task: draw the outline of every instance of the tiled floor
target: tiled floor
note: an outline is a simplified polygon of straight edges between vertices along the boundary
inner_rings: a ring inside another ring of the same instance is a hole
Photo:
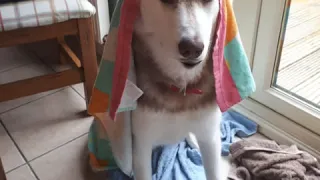
[[[0,103],[0,155],[3,161],[8,180],[99,180],[106,179],[105,174],[93,174],[89,169],[86,149],[87,139],[87,133],[93,118],[85,116],[81,113],[85,110],[84,94],[82,84],[78,84],[73,86],[18,99],[6,102]],[[56,67],[51,67],[39,60],[37,60],[29,53],[12,48],[0,49],[0,57],[2,57],[0,63],[0,84],[49,73],[61,69]],[[224,166],[228,167],[228,161],[225,161]]]
[[[8,180],[88,180],[103,179],[104,174],[94,175],[89,169],[86,149],[87,139],[87,133],[93,118],[84,115],[85,106],[84,93],[82,84],[72,86],[6,102],[0,103],[0,154]],[[0,84],[2,84],[49,73],[60,69],[55,67],[51,67],[36,58],[31,54],[17,48],[0,49],[1,62],[0,60]]]

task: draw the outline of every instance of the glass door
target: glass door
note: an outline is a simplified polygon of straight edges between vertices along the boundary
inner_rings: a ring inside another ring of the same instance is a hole
[[[320,0],[263,0],[261,6],[261,13],[257,33],[256,48],[254,56],[253,68],[253,72],[257,85],[257,92],[251,97],[259,102],[318,134],[320,134]]]

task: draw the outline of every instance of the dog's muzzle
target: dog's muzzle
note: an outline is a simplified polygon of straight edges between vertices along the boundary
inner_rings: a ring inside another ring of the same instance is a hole
[[[186,68],[192,68],[201,63],[201,60],[188,60],[182,59],[181,62]]]

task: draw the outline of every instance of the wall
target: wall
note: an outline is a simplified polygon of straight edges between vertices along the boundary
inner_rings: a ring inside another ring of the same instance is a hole
[[[257,27],[260,11],[261,0],[232,0],[233,2],[234,9],[239,27],[240,35],[242,39],[244,47],[250,61],[251,66],[253,62],[253,56],[255,44],[256,37]]]

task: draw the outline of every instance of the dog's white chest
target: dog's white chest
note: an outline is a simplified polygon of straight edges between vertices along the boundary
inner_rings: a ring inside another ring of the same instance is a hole
[[[133,113],[132,119],[133,133],[136,136],[142,137],[146,143],[150,143],[154,146],[169,144],[177,143],[183,140],[187,137],[189,133],[197,134],[202,133],[208,133],[207,130],[215,131],[217,126],[216,124],[219,124],[219,119],[216,119],[218,109],[214,106],[208,107],[201,110],[193,111],[188,111],[180,113],[158,112],[149,109],[143,108],[137,108]]]

